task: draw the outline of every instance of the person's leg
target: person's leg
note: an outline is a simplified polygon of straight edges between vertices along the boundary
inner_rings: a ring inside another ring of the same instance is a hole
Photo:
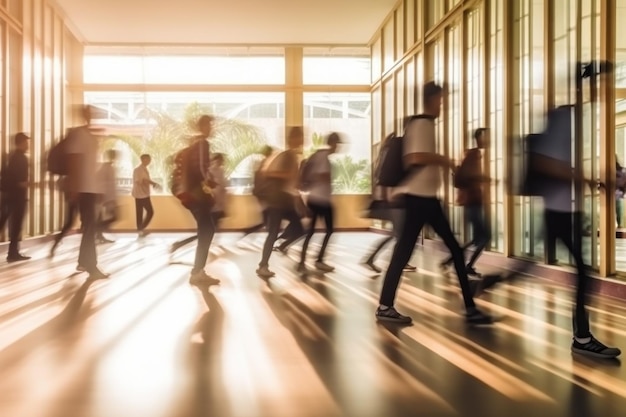
[[[469,219],[471,224],[473,233],[473,241],[475,246],[475,250],[470,259],[466,267],[467,267],[468,271],[473,272],[473,266],[480,255],[491,239],[490,229],[487,222],[485,221],[484,210],[482,206],[470,206]]]
[[[318,211],[318,206],[310,203],[308,206],[312,214],[311,217],[311,221],[305,238],[303,244],[301,252],[299,268],[304,270],[306,261],[306,255],[308,248],[309,243],[311,239],[315,232],[315,228],[318,217],[322,214]]]
[[[550,265],[556,264],[558,261],[556,253],[556,247],[557,239],[556,234],[556,229],[553,225],[551,226],[548,218],[548,214],[550,211],[546,210],[544,215],[545,243],[546,248],[545,255],[547,259],[547,263]]]
[[[97,264],[97,255],[95,242],[96,228],[96,201],[97,195],[88,193],[80,193],[78,197],[78,201],[80,216],[83,227],[78,261],[78,265],[88,272],[93,275],[102,274],[98,271]]]
[[[27,200],[16,200],[8,202],[11,206],[10,213],[9,235],[10,241],[8,252],[8,257],[18,260],[30,259],[19,254],[19,243],[21,239],[21,235],[25,213],[27,208]]]
[[[455,238],[448,221],[444,213],[440,202],[436,199],[431,199],[429,202],[428,212],[429,216],[427,221],[431,225],[433,229],[441,238],[452,256],[462,292],[464,303],[468,314],[475,310],[475,305],[470,287],[462,249]]]
[[[303,227],[301,218],[297,212],[293,209],[289,209],[283,212],[283,218],[287,220],[288,224],[283,234],[285,239],[278,248],[283,252],[288,249],[288,247],[303,237],[305,232]]]
[[[409,323],[413,320],[409,317],[401,315],[393,308],[397,289],[403,269],[410,258],[413,251],[419,234],[425,222],[424,204],[424,199],[419,197],[411,196],[406,196],[406,213],[412,215],[405,215],[405,220],[398,240],[394,248],[390,263],[386,272],[379,302],[380,305],[376,313],[378,319],[392,321],[402,323]]]
[[[282,219],[281,210],[274,208],[269,208],[267,215],[268,220],[267,225],[268,233],[263,247],[262,258],[259,264],[259,269],[256,270],[258,274],[265,277],[273,276],[274,274],[268,269],[269,261],[273,248],[274,243],[277,237]]]
[[[8,197],[3,193],[0,197],[0,231],[2,231],[7,223],[10,216],[10,210],[11,208]]]
[[[135,198],[135,202],[136,222],[137,231],[140,232],[144,229],[142,229],[143,221],[143,199]]]
[[[153,218],[154,214],[154,211],[153,206],[151,202],[151,197],[146,197],[148,198],[145,198],[143,203],[143,207],[146,213],[146,215],[144,219],[143,220],[142,226],[142,230],[145,230],[148,226]]]
[[[618,228],[622,226],[623,201],[625,201],[621,198],[617,198],[616,201],[616,218],[617,226]]]
[[[326,250],[331,236],[334,232],[334,211],[332,206],[330,203],[326,206],[321,207],[321,216],[324,218],[326,231],[317,259],[318,262],[323,263]]]
[[[214,235],[215,229],[210,209],[201,206],[197,206],[192,208],[191,212],[196,220],[197,228],[197,237],[198,241],[195,255],[194,266],[192,270],[192,275],[203,273],[206,263],[211,243]]]
[[[393,234],[382,239],[374,245],[374,249],[367,258],[364,263],[370,267],[373,270],[378,273],[382,271],[373,264],[379,252],[391,241],[396,237]]]

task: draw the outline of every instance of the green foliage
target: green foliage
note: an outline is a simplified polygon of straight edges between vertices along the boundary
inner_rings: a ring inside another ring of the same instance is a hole
[[[139,164],[139,155],[144,153],[151,154],[152,162],[150,169],[154,179],[164,181],[169,177],[171,169],[170,157],[189,144],[189,138],[197,134],[196,122],[201,115],[212,113],[211,109],[198,103],[192,103],[185,108],[183,118],[179,120],[164,112],[153,110],[148,110],[148,117],[154,121],[154,126],[143,138],[129,135],[119,135],[106,138],[104,144],[105,150],[113,148],[121,142],[130,150],[133,157],[133,165]],[[217,118],[214,127],[214,136],[211,142],[211,151],[223,153],[226,157],[225,172],[227,176],[233,173],[242,162],[252,155],[259,154],[266,143],[266,139],[260,129],[247,123],[231,119]]]
[[[333,158],[331,161],[332,176],[333,180],[332,185],[334,194],[366,194],[371,192],[371,186],[370,163],[364,159],[355,162],[350,155],[344,155],[337,158]]]

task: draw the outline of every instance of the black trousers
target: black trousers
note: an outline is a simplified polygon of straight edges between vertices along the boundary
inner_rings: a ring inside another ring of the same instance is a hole
[[[173,244],[174,250],[171,252],[174,252],[179,249],[193,242],[198,239],[198,235],[196,234],[187,238],[177,241]],[[211,215],[213,219],[214,231],[218,229],[219,220],[224,217],[224,212],[218,212],[212,211]]]
[[[95,240],[97,231],[97,216],[96,211],[98,194],[88,193],[79,193],[78,198],[78,205],[82,226],[82,234],[79,252],[78,264],[86,269],[86,271],[91,273],[97,271],[97,256]]]
[[[148,198],[135,199],[136,213],[136,223],[138,231],[142,231],[147,228],[153,217],[154,212],[150,197],[146,197]],[[146,214],[144,219],[144,210]]]
[[[79,206],[78,202],[71,201],[66,197],[65,201],[66,203],[65,219],[61,230],[55,237],[55,243],[59,243],[67,234],[71,228],[75,220],[79,213]]]
[[[555,239],[560,239],[567,248],[574,259],[577,272],[577,281],[574,312],[572,317],[574,334],[577,337],[584,338],[590,336],[589,321],[585,306],[587,302],[588,295],[589,277],[582,255],[582,218],[581,213],[561,212],[545,210],[545,222],[546,238]]]
[[[267,225],[268,233],[264,244],[261,261],[259,267],[268,266],[270,257],[273,250],[273,246],[277,238],[280,229],[281,223],[283,219],[288,220],[289,224],[285,230],[284,235],[285,241],[281,244],[281,248],[285,249],[291,244],[300,238],[304,233],[300,217],[294,208],[285,209],[279,208],[267,208]]]
[[[208,258],[209,249],[215,233],[215,228],[214,217],[210,206],[203,204],[194,204],[189,207],[189,209],[196,221],[197,227],[197,235],[191,239],[197,238],[198,242],[196,250],[194,265],[191,273],[196,273],[202,271],[206,265],[206,262]]]
[[[25,215],[27,207],[27,200],[22,198],[11,198],[10,196],[3,194],[0,198],[0,229],[3,229],[8,222],[9,230],[9,241],[8,256],[15,256],[19,254],[19,243],[21,239],[21,234]]]
[[[387,306],[393,306],[397,289],[403,269],[411,257],[420,232],[425,224],[429,224],[440,237],[448,248],[452,256],[462,292],[464,303],[467,309],[475,307],[475,305],[471,291],[465,266],[463,252],[455,238],[438,199],[434,197],[422,197],[407,195],[406,199],[404,223],[394,250],[384,281],[379,304]]]
[[[402,229],[404,220],[405,210],[402,208],[388,208],[388,215],[386,217],[391,219],[392,227],[391,233],[386,237],[382,239],[374,245],[373,250],[367,258],[366,262],[373,262],[385,246],[394,239],[398,239]]]
[[[333,206],[329,203],[326,205],[309,202],[308,207],[311,212],[311,221],[308,232],[305,238],[302,249],[300,263],[304,265],[306,258],[306,254],[310,240],[315,232],[316,223],[318,218],[324,219],[326,231],[317,259],[318,262],[323,262],[326,249],[331,236],[334,231],[333,219],[334,213]]]
[[[491,230],[489,224],[486,220],[484,207],[480,204],[477,205],[469,205],[465,207],[465,212],[472,229],[472,240],[463,246],[463,251],[473,245],[475,249],[466,266],[471,269],[491,239]],[[452,257],[448,257],[443,263],[447,264],[452,262]]]

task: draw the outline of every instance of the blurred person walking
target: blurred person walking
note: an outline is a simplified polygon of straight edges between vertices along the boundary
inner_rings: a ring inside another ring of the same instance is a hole
[[[147,234],[146,229],[153,217],[154,213],[153,207],[151,201],[151,187],[160,188],[158,184],[152,180],[148,168],[151,162],[151,156],[147,154],[140,155],[140,164],[133,170],[133,185],[131,194],[135,200],[136,216],[136,225],[139,237],[145,237]]]

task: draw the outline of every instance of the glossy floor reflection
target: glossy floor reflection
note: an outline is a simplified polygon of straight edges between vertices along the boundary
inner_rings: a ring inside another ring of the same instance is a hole
[[[86,275],[74,273],[78,236],[68,238],[53,261],[46,258],[48,246],[29,251],[34,260],[21,264],[0,264],[0,415],[23,417],[186,417],[415,416],[563,416],[623,416],[626,409],[626,372],[619,361],[588,360],[569,353],[571,290],[533,277],[505,284],[484,295],[477,303],[502,318],[493,328],[467,328],[462,320],[460,293],[454,281],[439,274],[435,266],[444,254],[416,249],[414,263],[421,268],[415,273],[406,273],[399,291],[398,309],[413,316],[415,325],[405,328],[377,324],[373,318],[382,279],[359,264],[368,247],[381,236],[367,233],[337,233],[326,261],[338,267],[335,272],[302,280],[293,272],[299,247],[294,247],[288,257],[275,253],[270,262],[278,277],[265,282],[254,274],[264,235],[258,234],[241,241],[236,233],[219,236],[207,270],[222,281],[220,286],[197,288],[187,283],[194,245],[185,248],[170,262],[168,245],[182,235],[151,235],[141,241],[130,235],[116,236],[117,242],[99,247],[101,269],[112,273],[111,279],[87,282]],[[599,339],[626,349],[626,303],[608,298],[596,298],[591,311],[594,332]],[[389,251],[378,262],[384,267]]]

